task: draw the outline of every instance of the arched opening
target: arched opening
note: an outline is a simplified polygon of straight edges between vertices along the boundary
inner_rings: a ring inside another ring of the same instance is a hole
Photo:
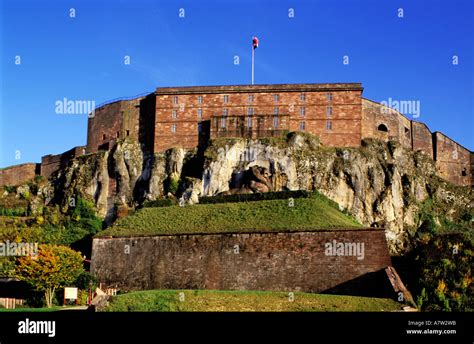
[[[378,131],[387,132],[388,132],[388,129],[386,125],[384,124],[379,124],[377,128]]]

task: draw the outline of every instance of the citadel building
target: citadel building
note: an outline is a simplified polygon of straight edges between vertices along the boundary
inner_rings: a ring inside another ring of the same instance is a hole
[[[406,148],[423,152],[435,160],[439,176],[457,185],[474,185],[474,153],[440,132],[433,132],[423,123],[409,119],[397,111],[362,97],[363,89],[361,83],[337,83],[333,84],[291,84],[173,87],[157,88],[153,93],[131,99],[123,99],[107,103],[98,107],[88,121],[87,146],[74,148],[62,154],[43,156],[41,164],[24,164],[0,170],[0,185],[15,184],[40,174],[47,178],[71,159],[82,154],[111,149],[117,140],[127,138],[138,140],[146,152],[157,153],[175,147],[192,148],[218,137],[243,137],[252,138],[280,136],[292,131],[305,131],[318,136],[324,145],[339,147],[358,147],[364,138],[374,138],[386,141],[396,141]]]

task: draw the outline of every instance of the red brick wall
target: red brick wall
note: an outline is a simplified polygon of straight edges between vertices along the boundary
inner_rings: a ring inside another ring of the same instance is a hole
[[[155,132],[155,152],[159,152],[175,146],[190,148],[194,147],[198,140],[198,109],[202,109],[202,121],[210,120],[211,116],[222,115],[225,108],[228,112],[228,116],[247,116],[249,108],[253,108],[254,114],[274,116],[274,109],[278,107],[278,113],[290,116],[290,131],[299,130],[300,122],[305,122],[305,130],[315,135],[320,136],[323,143],[330,146],[360,146],[361,136],[360,124],[361,118],[361,94],[362,90],[359,84],[355,85],[335,84],[333,85],[293,85],[251,86],[203,87],[157,89]],[[326,130],[326,121],[332,121],[332,130]],[[327,116],[327,107],[332,107],[332,114]],[[305,107],[305,114],[301,116],[301,107]],[[176,133],[172,132],[172,124],[176,125]],[[332,94],[332,100],[328,100],[328,93]],[[198,103],[198,98],[202,96],[202,104]],[[249,101],[249,95],[253,95],[253,101]],[[173,118],[173,110],[176,110],[176,118]],[[278,100],[273,99],[275,94],[279,96]],[[225,94],[228,98],[228,102],[224,102]],[[303,92],[306,99],[300,99]],[[177,103],[172,102],[176,95]]]
[[[39,169],[39,164],[33,163],[26,163],[19,165],[13,166],[0,169],[0,186],[9,185],[20,185],[27,182],[35,177]]]
[[[96,152],[101,146],[105,146],[110,142],[109,149],[117,139],[129,138],[138,140],[139,136],[139,121],[140,101],[144,98],[138,98],[131,100],[123,100],[107,104],[95,110],[95,116],[88,119],[87,153]]]
[[[439,132],[435,132],[436,152],[436,167],[437,165],[439,175],[443,178],[457,185],[470,185],[472,181],[472,174],[470,161],[472,153],[445,135]]]
[[[127,290],[136,289],[207,289],[230,290],[268,290],[321,292],[366,274],[391,266],[391,262],[385,237],[384,230],[338,230],[311,232],[192,235],[157,236],[151,237],[103,238],[94,239],[93,246],[91,271],[105,285]],[[359,260],[354,256],[326,256],[325,251],[325,244],[334,240],[341,242],[364,243],[364,258]],[[129,254],[125,254],[125,245],[129,245],[130,250]]]

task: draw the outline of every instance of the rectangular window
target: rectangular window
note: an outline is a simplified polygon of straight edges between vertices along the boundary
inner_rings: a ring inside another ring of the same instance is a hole
[[[172,111],[172,118],[175,119],[177,118],[177,111],[178,110],[174,109]]]
[[[201,133],[202,131],[202,124],[200,123],[198,123],[198,133]]]
[[[328,106],[326,109],[326,114],[328,117],[332,116],[333,112],[333,110],[332,106]]]
[[[223,97],[223,101],[224,103],[228,103],[229,99],[229,96],[228,95],[224,95]]]
[[[247,109],[249,110],[247,111],[249,116],[254,115],[254,109],[255,108],[251,107]]]
[[[331,121],[327,121],[326,124],[326,130],[331,131],[332,129],[332,123]]]
[[[118,130],[116,133],[116,137],[119,138],[120,136],[120,134]]]
[[[279,109],[280,108],[276,107],[274,109],[274,114],[277,115],[279,114]]]
[[[274,94],[273,97],[274,101],[277,102],[279,101],[279,94]]]
[[[130,130],[126,130],[126,136],[129,136],[130,134]]]
[[[253,102],[254,100],[254,95],[253,94],[249,94],[248,97],[248,102]]]
[[[202,115],[203,113],[202,108],[198,108],[197,110],[197,114],[199,119],[202,119]]]
[[[176,105],[178,104],[178,96],[173,96],[173,104]]]
[[[300,123],[299,127],[300,131],[304,131],[305,129],[305,122],[300,122]]]
[[[202,104],[203,102],[203,97],[202,96],[198,96],[198,104]]]
[[[274,128],[278,128],[279,124],[279,118],[278,116],[274,116],[273,121],[273,126]]]
[[[333,96],[332,93],[328,93],[327,92],[326,97],[328,101],[332,101],[333,100]]]
[[[300,115],[303,116],[305,115],[305,107],[300,107]]]
[[[104,133],[102,136],[102,140],[106,140],[106,136]]]
[[[176,124],[172,124],[171,128],[171,132],[174,133],[176,133],[177,129],[177,128]]]
[[[227,118],[223,117],[220,119],[221,127],[222,128],[226,128],[226,119]]]
[[[250,129],[252,126],[252,117],[249,116],[247,119],[247,125]]]
[[[306,100],[305,95],[305,93],[301,93],[300,95],[300,99],[301,101],[305,101]]]
[[[228,116],[228,110],[229,109],[225,108],[223,110],[223,116]]]

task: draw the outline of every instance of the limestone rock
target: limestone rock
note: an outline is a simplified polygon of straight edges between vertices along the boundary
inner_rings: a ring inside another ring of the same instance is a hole
[[[101,216],[108,217],[118,204],[132,207],[144,201],[164,197],[170,180],[179,181],[179,186],[175,196],[190,204],[197,203],[199,196],[303,189],[308,190],[317,190],[339,204],[341,210],[347,210],[361,223],[367,226],[385,227],[391,253],[398,254],[407,249],[410,235],[420,226],[419,219],[425,201],[432,199],[443,207],[443,216],[452,217],[459,212],[474,206],[473,192],[469,188],[453,186],[437,177],[435,164],[432,159],[421,152],[412,152],[393,142],[385,143],[370,139],[364,140],[360,148],[337,148],[320,146],[318,138],[304,133],[291,133],[287,139],[277,138],[255,140],[247,139],[219,139],[212,141],[205,151],[190,150],[175,148],[155,155],[143,153],[139,144],[132,141],[119,141],[111,152],[99,152],[74,159],[65,169],[59,171],[55,179],[38,191],[46,204],[57,202],[66,210],[69,198],[79,195],[94,201]],[[114,179],[117,183],[116,194],[112,188]]]

